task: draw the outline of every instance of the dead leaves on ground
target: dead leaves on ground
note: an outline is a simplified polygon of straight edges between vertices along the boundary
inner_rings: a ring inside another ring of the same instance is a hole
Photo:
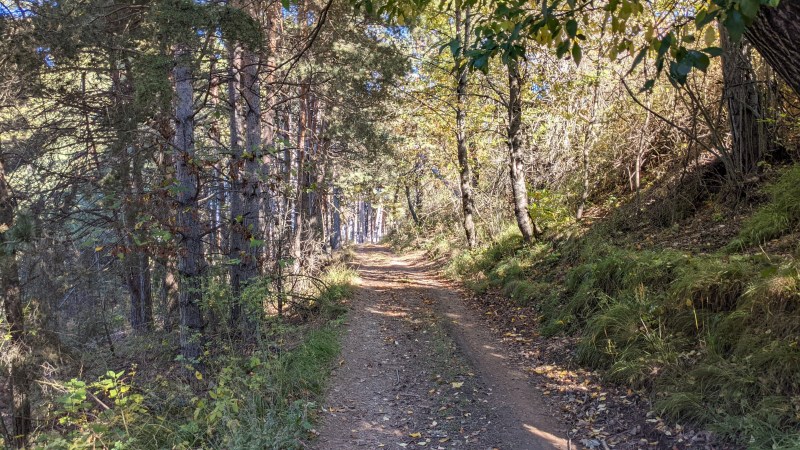
[[[540,317],[533,307],[522,307],[495,293],[487,293],[470,299],[493,331],[507,347],[526,372],[539,379],[537,386],[547,401],[559,410],[563,422],[569,426],[569,435],[574,446],[595,450],[656,448],[677,449],[713,448],[713,440],[710,433],[689,429],[679,424],[671,425],[651,411],[650,402],[644,393],[621,387],[607,385],[602,382],[598,373],[576,367],[573,357],[578,341],[577,337],[563,336],[543,338],[537,333]]]

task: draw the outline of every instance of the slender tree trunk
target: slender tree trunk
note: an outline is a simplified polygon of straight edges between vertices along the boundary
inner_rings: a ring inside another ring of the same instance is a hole
[[[179,291],[176,262],[172,255],[168,255],[162,263],[163,267],[163,275],[161,289],[161,301],[166,312],[164,319],[164,330],[171,333],[176,324],[175,317],[175,313],[179,308]]]
[[[313,190],[310,194],[311,201],[309,205],[310,209],[309,213],[310,219],[309,230],[311,234],[311,238],[320,243],[325,251],[326,246],[325,231],[325,211],[326,191],[325,184],[327,144],[324,137],[326,127],[326,123],[324,119],[318,102],[314,102],[316,112],[316,126],[318,137],[315,143],[314,162],[309,178],[313,180]]]
[[[468,248],[476,248],[477,242],[474,220],[473,178],[469,160],[469,152],[467,144],[466,125],[466,99],[468,83],[468,66],[465,53],[470,37],[470,11],[468,7],[464,12],[464,19],[462,24],[462,11],[457,4],[455,15],[456,34],[459,38],[461,47],[456,58],[456,72],[458,76],[456,94],[456,131],[457,149],[460,172],[460,183],[462,202],[463,222]]]
[[[420,223],[416,210],[414,206],[414,202],[412,200],[410,191],[410,187],[406,184],[404,187],[405,191],[405,194],[408,206],[409,212],[415,225],[419,227]]]
[[[576,217],[579,221],[583,218],[590,191],[590,147],[592,134],[596,119],[596,113],[599,91],[599,86],[600,66],[596,67],[596,74],[592,82],[592,96],[590,102],[587,122],[583,133],[581,150],[582,172],[582,189],[578,207],[576,213]]]
[[[114,126],[116,143],[111,146],[115,158],[115,171],[117,183],[108,183],[116,189],[115,194],[121,196],[122,200],[118,216],[115,209],[115,228],[124,245],[125,249],[121,263],[123,279],[128,289],[130,298],[129,313],[129,323],[136,332],[149,331],[152,327],[152,297],[149,258],[141,243],[148,238],[138,225],[143,202],[144,186],[142,175],[144,156],[133,140],[136,125],[131,119],[132,100],[134,89],[132,71],[123,57],[112,52],[109,57],[112,102],[107,110],[108,118]]]
[[[302,256],[302,235],[304,226],[305,206],[304,202],[305,196],[304,190],[306,169],[305,171],[306,137],[308,118],[308,86],[303,84],[300,89],[300,96],[299,100],[300,104],[298,121],[297,140],[297,157],[296,166],[297,174],[295,196],[294,221],[295,225],[292,236],[291,255],[293,259],[293,273],[297,275],[300,271]]]
[[[238,250],[240,262],[238,274],[241,285],[245,285],[258,275],[258,259],[261,249],[260,220],[259,216],[261,187],[260,181],[262,148],[261,133],[261,110],[260,105],[261,99],[259,77],[260,61],[253,52],[245,50],[243,54],[242,89],[242,97],[244,101],[245,143],[245,149],[242,154],[243,170],[241,177],[240,190],[237,194],[241,196],[242,220],[237,217],[234,226],[240,237],[241,246]],[[235,292],[234,296],[239,296],[241,292]]]
[[[536,231],[529,215],[528,206],[528,198],[522,156],[521,139],[519,133],[521,122],[522,105],[521,90],[521,79],[517,61],[511,60],[508,65],[509,94],[508,109],[508,130],[507,143],[509,151],[509,160],[511,184],[515,215],[519,229],[525,242],[531,242]]]
[[[582,148],[581,155],[582,173],[581,171],[582,183],[582,189],[576,214],[576,218],[580,220],[583,218],[586,205],[589,196],[590,182],[589,144],[585,142]]]
[[[226,215],[226,206],[228,199],[226,180],[222,175],[227,162],[222,158],[216,165],[216,172],[219,173],[217,182],[215,184],[215,202],[216,206],[215,211],[217,215],[215,219],[217,230],[215,234],[216,239],[215,243],[220,255],[228,255],[230,247],[229,242],[230,235],[229,226],[229,222]]]
[[[25,322],[15,245],[8,232],[14,225],[14,211],[16,203],[13,193],[6,179],[4,159],[0,154],[0,246],[0,280],[3,290],[3,307],[10,337],[11,349],[9,349],[9,378],[11,391],[14,444],[17,448],[24,448],[27,444],[28,435],[32,431],[31,408],[29,397],[30,379],[27,366],[29,348],[25,341]]]
[[[229,321],[230,329],[238,329],[242,313],[242,306],[240,300],[245,240],[244,226],[243,189],[243,170],[241,134],[244,128],[240,103],[240,94],[242,90],[242,49],[238,44],[231,42],[228,46],[229,60],[227,89],[229,105],[230,156],[229,165],[230,189],[229,251],[228,256],[231,261],[230,268],[230,281],[232,300]]]
[[[333,187],[333,204],[331,233],[331,250],[338,250],[341,246],[341,215],[340,211],[341,205],[341,188],[337,187]]]
[[[284,98],[283,102],[284,104],[281,113],[283,129],[281,133],[282,144],[284,148],[282,152],[283,156],[282,161],[283,162],[282,171],[283,176],[282,183],[282,217],[283,223],[282,227],[281,240],[284,247],[280,250],[283,257],[291,257],[292,254],[291,241],[294,219],[294,196],[293,173],[295,151],[290,144],[291,128],[292,128],[291,117],[288,110],[288,101]]]
[[[243,307],[241,294],[244,287],[258,275],[259,259],[261,242],[260,209],[262,158],[261,99],[259,78],[260,74],[260,60],[253,52],[231,44],[230,57],[228,95],[231,102],[229,125],[231,132],[231,211],[230,230],[231,234],[229,258],[234,261],[230,269],[233,303],[231,308],[230,325],[233,329],[242,328],[248,334],[254,333],[254,324],[251,320],[242,321]],[[239,135],[244,129],[244,149],[240,144]],[[239,108],[238,100],[244,104]]]
[[[275,106],[276,97],[274,89],[265,93],[264,98],[265,109],[262,113],[262,136],[264,148],[270,150],[262,154],[262,177],[264,181],[261,185],[261,198],[263,218],[263,239],[265,243],[262,250],[263,259],[258,270],[263,271],[266,260],[273,259],[278,252],[277,247],[278,236],[276,219],[279,215],[280,205],[277,198],[278,193],[275,188],[276,184],[271,181],[272,172],[276,173],[276,182],[281,170],[278,166],[277,144],[278,128],[278,116]],[[282,4],[276,0],[268,3],[265,15],[266,23],[266,53],[262,58],[264,62],[263,70],[266,87],[274,86],[276,79],[274,72],[276,64],[276,54],[278,50],[278,37],[282,34],[281,19]]]
[[[123,263],[126,281],[131,297],[130,322],[134,330],[141,332],[152,330],[153,318],[152,285],[149,254],[136,241],[145,241],[146,237],[143,231],[137,230],[136,223],[138,219],[141,199],[144,192],[142,173],[144,163],[142,155],[136,154],[131,160],[130,187],[130,197],[124,207],[124,232],[126,237],[125,241],[129,251]]]
[[[186,46],[180,45],[175,52],[176,63],[173,73],[176,96],[175,132],[174,143],[177,191],[176,200],[177,206],[176,223],[179,235],[178,258],[179,285],[180,341],[181,353],[188,363],[201,367],[200,358],[202,354],[204,324],[200,308],[202,297],[202,272],[205,265],[202,246],[198,199],[199,168],[194,162],[195,151],[194,144],[194,114],[191,60],[191,54]]]

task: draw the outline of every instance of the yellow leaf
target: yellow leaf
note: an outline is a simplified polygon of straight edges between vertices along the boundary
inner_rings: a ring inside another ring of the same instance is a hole
[[[712,26],[708,26],[705,31],[704,38],[705,43],[707,47],[710,47],[715,45],[717,36],[715,28]]]
[[[200,371],[195,371],[195,376],[198,380],[202,380],[203,378],[202,373],[198,372]]]
[[[452,387],[457,389],[462,387],[464,383],[462,382],[453,382],[451,383]]]
[[[419,432],[413,432],[415,433],[410,433],[409,436],[413,438],[419,438],[421,437],[421,433]]]
[[[104,247],[105,246],[97,246],[96,248],[95,246],[95,251],[98,252],[102,251]]]

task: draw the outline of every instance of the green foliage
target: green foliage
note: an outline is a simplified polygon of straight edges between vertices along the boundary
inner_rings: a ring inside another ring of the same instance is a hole
[[[353,292],[353,282],[357,277],[356,272],[344,263],[338,263],[328,267],[322,279],[325,284],[325,287],[318,297],[321,312],[325,317],[334,318],[338,317],[346,311],[341,304],[341,300],[351,296]]]
[[[314,401],[322,394],[331,364],[338,353],[338,340],[335,328],[329,326],[309,331],[302,343],[292,350],[275,353],[272,349],[265,349],[248,357],[231,357],[222,368],[215,388],[209,392],[208,398],[198,399],[195,405],[194,418],[189,429],[199,433],[198,439],[208,443],[207,448],[249,448],[282,449],[303,448],[302,440],[308,438],[317,408]]]
[[[134,100],[135,110],[140,112],[165,111],[169,109],[172,99],[172,86],[168,75],[173,65],[172,58],[159,53],[143,53],[136,54],[132,67],[133,75],[137,81],[134,87]]]
[[[567,226],[573,222],[574,218],[572,213],[563,197],[555,192],[544,189],[529,192],[530,205],[529,206],[529,214],[534,223],[545,230],[550,229],[561,229]]]
[[[794,166],[781,175],[775,183],[767,187],[766,191],[770,197],[770,201],[762,207],[746,221],[736,239],[728,247],[729,251],[764,243],[794,230],[800,221],[800,166]]]
[[[207,392],[199,395],[179,380],[159,376],[139,386],[133,384],[134,371],[109,371],[93,383],[74,379],[56,387],[64,393],[56,400],[59,407],[53,414],[59,425],[54,431],[40,434],[36,441],[36,449],[86,449],[99,447],[120,449],[209,448],[301,449],[308,438],[318,408],[316,403],[322,394],[333,362],[339,352],[338,333],[340,321],[334,319],[344,312],[340,301],[351,294],[355,272],[340,261],[328,267],[321,277],[324,286],[316,297],[322,320],[304,325],[270,323],[262,339],[258,339],[256,348],[250,352],[229,352],[231,344],[219,339],[215,345],[222,347],[208,354],[206,374],[195,373],[196,382],[209,383]],[[207,280],[204,287],[204,308],[226,320],[231,300],[228,285]],[[243,290],[244,308],[263,307],[261,302],[270,295],[271,280],[264,278],[255,281]],[[147,351],[149,362],[158,348],[145,339],[119,351]]]
[[[604,233],[597,231],[563,246],[560,254],[544,243],[524,248],[511,232],[484,248],[460,254],[449,266],[452,273],[472,282],[467,285],[479,289],[495,286],[510,298],[541,311],[543,336],[566,331],[581,335],[576,355],[579,363],[602,371],[609,380],[653,392],[657,411],[679,420],[709,426],[731,440],[758,447],[790,448],[797,440],[796,428],[800,425],[800,350],[798,338],[800,334],[800,272],[795,262],[776,262],[760,256],[692,255],[672,250],[635,250],[612,245]]]
[[[512,279],[503,285],[503,293],[510,298],[519,304],[524,306],[545,298],[551,289],[550,285],[546,283],[536,282],[532,282],[522,279]]]
[[[59,407],[55,412],[57,421],[64,431],[60,433],[48,433],[40,435],[36,440],[35,447],[50,450],[71,449],[87,449],[96,448],[98,441],[114,442],[114,449],[134,449],[139,448],[141,429],[132,429],[130,424],[135,424],[149,413],[144,404],[144,396],[135,389],[132,380],[135,372],[119,372],[109,371],[94,382],[90,383],[77,379],[72,379],[60,386],[55,386],[64,393],[57,400]],[[99,406],[100,412],[94,411]]]

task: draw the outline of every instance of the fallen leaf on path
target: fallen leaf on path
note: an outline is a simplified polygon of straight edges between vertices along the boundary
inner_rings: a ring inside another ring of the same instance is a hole
[[[462,387],[464,383],[462,382],[452,382],[451,384],[453,388],[457,389]]]

